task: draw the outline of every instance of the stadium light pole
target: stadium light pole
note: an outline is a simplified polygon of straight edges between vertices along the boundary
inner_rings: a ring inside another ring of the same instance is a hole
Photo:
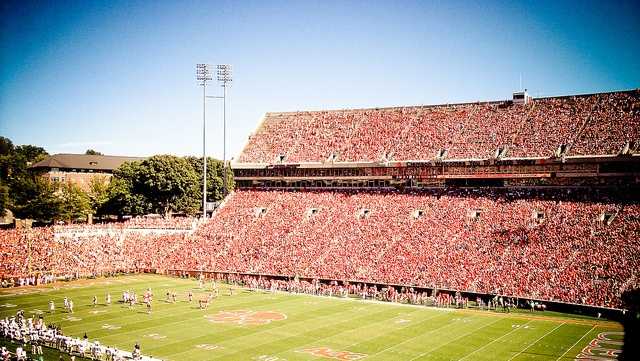
[[[212,80],[211,65],[207,64],[196,64],[196,77],[200,84],[203,88],[203,219],[206,219],[207,212],[206,208],[207,200],[207,169],[206,146],[206,87],[207,81]]]
[[[227,177],[226,145],[226,101],[227,87],[231,85],[232,81],[232,66],[228,64],[220,64],[216,66],[217,70],[217,79],[221,84],[223,88],[223,156],[223,184],[224,196],[226,196],[228,192]]]

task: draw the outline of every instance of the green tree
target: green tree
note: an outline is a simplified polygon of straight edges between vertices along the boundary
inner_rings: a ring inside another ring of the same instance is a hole
[[[209,157],[207,159],[207,201],[220,201],[223,197],[223,181],[222,177],[223,171],[222,161]],[[194,157],[186,157],[186,159],[194,170],[198,178],[198,198],[202,198],[202,173],[203,169],[202,162],[202,158]],[[231,169],[227,168],[227,175],[229,193],[234,187],[233,175]]]
[[[59,196],[61,199],[62,203],[59,216],[57,218],[63,219],[71,223],[79,220],[84,221],[89,213],[91,213],[91,201],[89,196],[77,185],[73,183],[65,183],[60,188]]]
[[[0,137],[0,180],[8,189],[5,207],[12,210],[19,218],[34,218],[28,211],[37,209],[26,206],[38,195],[38,192],[47,189],[41,184],[37,184],[35,179],[39,176],[33,173],[29,168],[30,165],[43,159],[47,156],[47,152],[43,148],[30,145],[13,146],[10,140],[6,138]],[[41,214],[39,210],[35,215],[38,216]]]
[[[59,193],[59,187],[55,184],[46,179],[40,177],[36,177],[32,179],[26,179],[22,182],[24,202],[22,206],[14,206],[13,212],[17,218],[27,218],[36,220],[42,222],[48,223],[60,218],[62,211],[62,199]]]
[[[149,202],[141,192],[138,179],[142,171],[142,162],[125,162],[119,168],[115,170],[113,175],[107,188],[107,200],[102,206],[99,211],[100,214],[109,214],[121,217],[125,215],[140,215],[148,213],[151,208]]]
[[[104,215],[102,214],[104,204],[108,201],[109,182],[106,176],[96,175],[91,178],[89,185],[89,189],[88,194],[90,201],[91,206],[92,214],[99,216]]]
[[[11,140],[5,137],[1,136],[0,137],[0,155],[7,155],[12,154],[14,150],[14,146]]]
[[[86,149],[85,155],[104,155],[100,152],[96,151],[92,149],[88,149],[87,151]]]
[[[184,158],[168,155],[157,155],[145,160],[141,163],[142,169],[134,184],[134,190],[140,190],[140,193],[150,202],[153,212],[164,214],[172,212],[182,212],[193,213],[197,209],[198,181],[196,173],[190,165]]]
[[[0,217],[4,217],[7,207],[8,209],[8,195],[9,191],[8,187],[3,184],[2,185],[2,181],[0,181]]]

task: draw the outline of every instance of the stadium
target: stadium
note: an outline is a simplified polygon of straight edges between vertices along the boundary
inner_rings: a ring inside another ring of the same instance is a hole
[[[506,101],[405,107],[281,113],[266,113],[232,166],[236,187],[207,218],[133,219],[121,224],[71,225],[2,231],[1,275],[22,287],[2,289],[0,316],[9,318],[19,307],[30,320],[40,314],[79,343],[44,336],[46,345],[101,360],[110,346],[127,351],[133,340],[142,343],[144,356],[165,360],[238,359],[283,360],[327,358],[343,360],[492,359],[617,359],[623,350],[625,318],[638,316],[628,297],[640,287],[640,203],[637,195],[640,135],[640,91],[632,90],[537,99],[522,91]],[[17,338],[20,328],[7,318],[3,324],[4,336]],[[56,309],[66,297],[76,301],[76,308]],[[129,293],[146,296],[129,304]],[[156,300],[152,309],[147,293],[153,290]]]
[[[232,1],[4,0],[0,6],[0,361],[246,361],[528,361],[640,361],[640,41],[640,1],[362,1]]]

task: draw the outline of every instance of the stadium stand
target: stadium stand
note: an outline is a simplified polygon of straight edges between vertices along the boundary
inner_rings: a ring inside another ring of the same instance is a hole
[[[640,286],[632,270],[640,269],[640,205],[576,191],[451,190],[419,193],[361,192],[336,192],[238,191],[213,220],[200,227],[194,235],[106,234],[102,237],[77,233],[66,239],[54,241],[50,227],[32,230],[27,238],[19,230],[3,232],[3,275],[25,276],[32,272],[78,275],[100,274],[126,270],[165,269],[211,270],[383,283],[496,294],[619,308],[621,290]],[[27,253],[32,261],[30,273]],[[25,240],[31,237],[30,249]]]
[[[238,188],[209,221],[136,219],[118,227],[86,226],[3,231],[0,235],[0,278],[30,282],[36,277],[59,275],[81,276],[122,271],[167,270],[223,272],[381,284],[484,295],[495,295],[614,308],[622,308],[621,293],[640,287],[640,200],[635,191],[639,183],[640,91],[633,91],[534,99],[524,104],[501,102],[377,109],[282,113],[268,113],[238,159],[234,172]],[[416,159],[422,163],[361,166],[348,163]],[[179,233],[127,232],[135,228],[192,231]],[[445,164],[431,161],[436,157],[460,160]],[[294,164],[298,162],[317,162],[315,168]]]
[[[638,142],[640,138],[640,90],[633,91],[534,99],[525,105],[518,105],[510,101],[466,104],[306,112],[268,113],[256,133],[252,135],[238,159],[238,163],[274,163],[323,162],[332,156],[339,161],[421,160],[433,159],[442,150],[446,150],[446,157],[452,159],[491,158],[498,148],[506,149],[506,157],[550,157],[563,145],[567,146],[567,155],[597,155],[616,154],[629,142]]]

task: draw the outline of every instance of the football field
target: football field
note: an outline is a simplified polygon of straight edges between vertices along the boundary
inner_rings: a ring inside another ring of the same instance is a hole
[[[136,342],[140,343],[143,353],[164,360],[259,360],[266,361],[291,360],[572,360],[581,353],[591,352],[598,346],[611,349],[610,358],[614,357],[622,339],[622,327],[617,323],[543,313],[515,313],[507,314],[483,311],[442,309],[368,301],[236,289],[230,296],[226,285],[222,285],[220,295],[205,311],[198,308],[198,302],[206,293],[198,288],[197,281],[152,275],[134,275],[121,277],[58,283],[52,286],[6,289],[0,290],[0,317],[12,316],[21,308],[27,316],[43,313],[46,323],[61,324],[64,334],[81,337],[86,333],[90,340],[98,340],[103,344],[130,351]],[[153,311],[148,315],[145,306],[138,305],[131,309],[118,302],[124,290],[134,290],[140,297],[148,287],[154,292]],[[63,310],[63,297],[70,297],[75,302],[75,311],[72,315]],[[177,292],[177,303],[166,302],[166,291]],[[57,306],[54,314],[48,313],[48,303],[52,299]],[[105,296],[109,291],[114,303],[105,306]],[[192,303],[186,299],[190,289],[195,295]],[[98,305],[94,307],[91,302],[94,295],[98,297]]]

